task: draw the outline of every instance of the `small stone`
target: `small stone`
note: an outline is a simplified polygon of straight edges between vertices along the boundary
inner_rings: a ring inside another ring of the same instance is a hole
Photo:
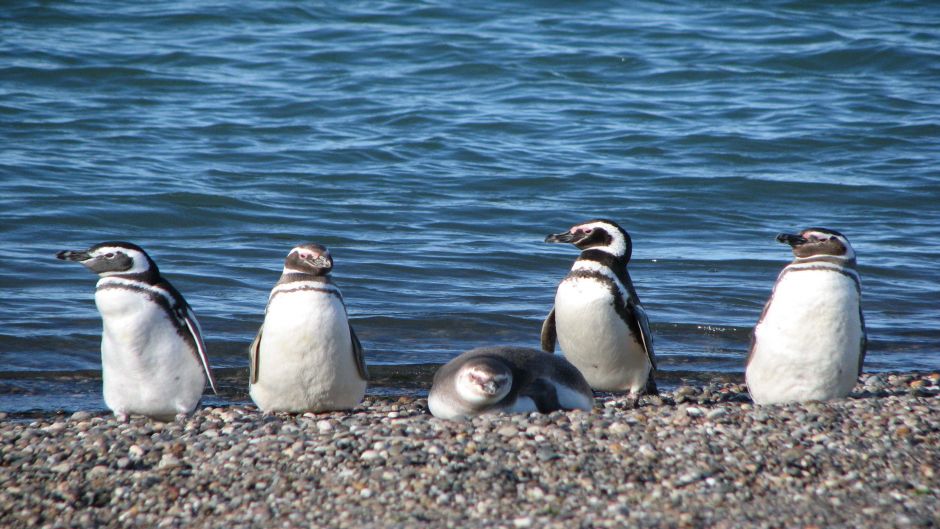
[[[678,478],[676,482],[676,485],[681,487],[692,483],[698,480],[702,477],[702,473],[698,472],[691,472],[683,475]]]
[[[168,453],[163,455],[159,463],[158,464],[158,468],[173,468],[177,467],[181,465],[180,459],[172,454]]]
[[[70,420],[74,422],[78,422],[87,420],[92,417],[91,413],[84,411],[79,411],[74,413],[70,416]]]
[[[727,409],[723,408],[716,408],[709,411],[706,415],[706,419],[713,420],[718,419],[727,415],[728,413]]]
[[[361,454],[360,459],[367,461],[375,460],[381,458],[380,453],[375,450],[370,449],[366,450]]]
[[[141,447],[135,444],[128,448],[128,458],[132,461],[139,461],[143,456],[145,452]]]
[[[506,437],[510,437],[518,435],[519,432],[517,428],[511,425],[506,425],[499,428],[496,433],[501,436]]]
[[[68,462],[63,462],[50,468],[51,471],[57,473],[69,473],[72,469],[72,465]]]
[[[691,406],[685,409],[688,416],[693,417],[699,417],[703,415],[704,415],[704,411],[700,408],[696,407],[691,407]]]
[[[513,525],[518,528],[527,528],[533,526],[533,521],[531,517],[521,517],[513,520]]]
[[[926,386],[926,381],[922,379],[917,379],[910,382],[909,387],[913,389],[918,389],[922,388]]]
[[[318,430],[320,434],[332,432],[334,429],[334,427],[330,421],[326,420],[319,420],[316,424]]]
[[[50,434],[57,434],[63,432],[67,427],[64,422],[56,422],[43,429]]]
[[[109,470],[107,466],[103,465],[96,465],[85,475],[90,479],[105,477],[109,474]]]
[[[608,431],[613,434],[618,435],[624,435],[628,433],[631,428],[627,424],[620,422],[615,422],[608,427]]]

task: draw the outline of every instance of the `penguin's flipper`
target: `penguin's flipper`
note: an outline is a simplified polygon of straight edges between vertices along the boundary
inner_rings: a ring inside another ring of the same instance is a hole
[[[209,361],[205,344],[202,335],[201,328],[192,311],[188,304],[184,304],[179,309],[178,313],[192,337],[196,347],[196,356],[202,365],[213,393],[218,395],[215,379]]]
[[[863,312],[859,306],[859,316],[862,329],[862,335],[860,343],[860,352],[858,362],[858,376],[862,375],[864,362],[867,351],[867,334]]]
[[[258,381],[260,365],[260,346],[263,330],[263,324],[259,329],[254,339],[249,348],[249,355],[250,359],[249,366],[249,380],[250,384],[256,384]]]
[[[537,378],[531,382],[528,386],[520,391],[519,396],[532,399],[540,413],[549,413],[562,408],[558,399],[557,391],[555,385],[551,382],[542,378]]]
[[[349,331],[352,343],[352,350],[357,369],[361,378],[364,380],[368,381],[368,371],[365,363],[363,349],[361,344],[351,325],[349,325]]]
[[[639,303],[633,303],[632,300],[629,304],[633,314],[636,319],[645,351],[654,371],[657,368],[652,340],[652,336],[647,315],[645,311]]]
[[[541,331],[541,347],[543,351],[553,353],[555,349],[557,338],[557,334],[555,320],[555,311],[554,305],[543,323]]]

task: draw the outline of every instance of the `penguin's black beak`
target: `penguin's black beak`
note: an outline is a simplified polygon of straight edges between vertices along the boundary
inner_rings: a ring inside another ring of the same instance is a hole
[[[91,259],[91,255],[86,251],[82,251],[64,250],[66,251],[61,251],[56,254],[57,259],[69,261],[79,262],[83,262]]]
[[[312,266],[317,268],[328,269],[332,268],[333,263],[331,258],[325,255],[317,255],[314,259],[310,260]]]
[[[791,247],[795,247],[806,243],[808,239],[806,239],[800,235],[792,234],[781,233],[776,236],[776,240],[781,243],[785,243],[791,246]]]
[[[576,241],[575,235],[570,232],[566,232],[557,234],[551,234],[547,236],[544,240],[544,242],[549,243],[572,243]]]

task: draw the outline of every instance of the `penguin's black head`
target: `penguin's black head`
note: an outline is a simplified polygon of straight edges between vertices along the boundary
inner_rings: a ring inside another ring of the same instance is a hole
[[[504,362],[497,358],[478,357],[470,360],[461,367],[457,374],[456,387],[458,394],[469,403],[475,405],[487,405],[494,404],[502,400],[510,391],[512,384],[512,372]]]
[[[626,260],[630,259],[632,252],[632,242],[629,234],[613,221],[605,219],[596,219],[573,226],[566,232],[548,235],[544,242],[555,243],[570,243],[582,250],[594,249],[600,250]]]
[[[313,243],[309,243],[299,245],[293,248],[286,258],[283,273],[298,273],[315,275],[320,276],[329,274],[332,270],[333,262],[331,255],[327,248],[321,245]]]
[[[837,231],[825,228],[814,227],[802,230],[799,234],[793,234],[781,233],[777,235],[776,241],[790,245],[795,256],[799,259],[803,259],[820,256],[834,257],[848,261],[855,260],[854,250],[846,237]]]
[[[145,251],[137,245],[128,242],[118,241],[110,241],[97,244],[86,250],[68,250],[59,252],[56,256],[58,259],[79,262],[87,268],[102,277],[118,275],[158,274],[157,266]]]

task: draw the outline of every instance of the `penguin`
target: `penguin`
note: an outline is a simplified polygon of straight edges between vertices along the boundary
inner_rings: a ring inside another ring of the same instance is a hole
[[[142,248],[132,243],[116,241],[99,243],[86,250],[68,250],[57,253],[57,259],[80,263],[100,277],[96,285],[95,301],[103,322],[101,349],[104,404],[118,416],[142,415],[163,419],[191,413],[201,400],[207,379],[213,392],[217,393],[215,380],[210,365],[200,326],[191,308],[180,293],[160,273],[156,264]]]
[[[281,277],[270,293],[263,323],[250,347],[250,381],[249,394],[258,407],[264,412],[320,412],[349,409],[360,403],[366,390],[368,375],[361,344],[349,322],[342,294],[329,275],[333,267],[333,260],[327,248],[318,244],[308,243],[294,247],[287,255]]]
[[[746,383],[752,399],[757,404],[767,404],[843,398],[850,393],[862,371],[867,345],[867,337],[861,303],[861,281],[856,269],[856,254],[847,238],[835,230],[815,227],[806,229],[797,234],[778,234],[776,240],[791,246],[795,259],[782,270],[754,330],[746,362]]]
[[[476,348],[461,354],[444,365],[435,373],[428,399],[429,410],[435,417],[454,420],[467,418],[485,413],[527,413],[534,412],[547,413],[557,410],[591,410],[593,406],[593,392],[581,373],[564,358],[528,348],[500,346]]]
[[[564,233],[548,235],[544,241],[550,243],[572,243],[582,252],[558,287],[553,307],[544,321],[541,332],[541,348],[547,352],[554,352],[557,341],[566,359],[579,369],[593,389],[605,391],[630,392],[637,402],[641,393],[658,394],[653,374],[656,368],[652,337],[646,312],[641,305],[626,267],[632,255],[632,242],[629,234],[615,222],[607,219],[596,219],[573,226]]]

